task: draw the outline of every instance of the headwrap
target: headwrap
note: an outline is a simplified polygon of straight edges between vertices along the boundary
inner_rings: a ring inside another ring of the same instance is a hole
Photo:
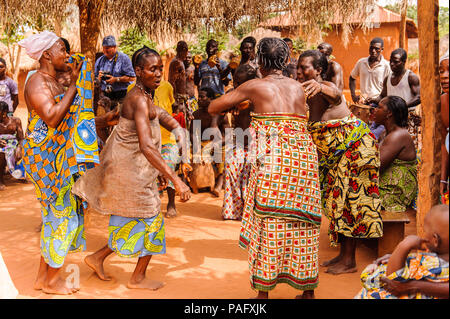
[[[44,31],[37,34],[32,35],[29,37],[18,42],[19,45],[26,50],[26,53],[32,58],[39,61],[44,51],[45,51],[52,47],[55,42],[60,38],[55,33],[48,31]]]
[[[444,60],[449,59],[449,49],[447,49],[446,53],[440,58],[439,63],[439,64]]]

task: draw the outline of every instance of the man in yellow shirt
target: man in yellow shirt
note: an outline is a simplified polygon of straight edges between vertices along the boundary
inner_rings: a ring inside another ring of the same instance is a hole
[[[177,171],[180,160],[179,149],[175,137],[172,133],[161,126],[161,155],[170,168]],[[161,81],[160,86],[155,91],[154,100],[154,104],[165,110],[170,114],[173,114],[172,106],[175,102],[173,86],[168,81]],[[168,218],[175,217],[177,214],[175,203],[175,189],[173,183],[168,180],[167,188],[168,200],[166,216]]]

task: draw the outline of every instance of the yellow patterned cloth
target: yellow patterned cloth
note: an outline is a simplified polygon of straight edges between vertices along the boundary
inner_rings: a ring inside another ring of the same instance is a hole
[[[165,232],[164,219],[161,212],[157,215],[150,218],[131,218],[113,215],[111,215],[108,229],[109,235],[108,246],[120,256],[123,257],[143,257],[148,255],[163,254],[166,252]]]
[[[403,282],[407,282],[411,280],[422,280],[430,282],[440,283],[449,281],[449,263],[441,258],[436,254],[430,252],[421,251],[409,254],[406,260],[405,267],[387,276],[388,279]],[[428,296],[419,292],[414,294],[399,296],[394,296],[383,288],[383,284],[379,278],[386,276],[386,272],[387,264],[379,265],[372,273],[370,264],[361,274],[361,282],[363,286],[362,290],[354,297],[358,299],[432,299],[432,296]]]
[[[317,147],[320,159],[320,179],[322,190],[322,203],[324,212],[330,221],[329,232],[331,244],[336,245],[338,241],[338,234],[348,237],[357,238],[378,238],[383,236],[383,226],[380,213],[381,205],[379,190],[379,168],[380,164],[378,146],[375,138],[365,123],[352,114],[344,119],[319,122],[310,122],[309,129]]]

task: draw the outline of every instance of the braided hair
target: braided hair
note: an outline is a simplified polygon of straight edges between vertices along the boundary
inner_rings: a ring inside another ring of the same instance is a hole
[[[287,62],[290,55],[290,50],[288,46],[284,40],[277,38],[271,37],[261,39],[259,43],[258,42],[257,57],[258,61],[262,68],[266,70],[284,70],[287,66]]]
[[[143,65],[144,58],[146,58],[149,56],[153,55],[157,57],[160,57],[159,53],[156,51],[146,46],[141,47],[143,48],[137,50],[133,55],[131,61],[132,59],[132,65],[134,69],[139,66],[140,67],[144,66]]]

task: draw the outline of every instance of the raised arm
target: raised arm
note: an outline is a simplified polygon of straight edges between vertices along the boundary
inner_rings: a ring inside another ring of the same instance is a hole
[[[217,115],[231,108],[248,99],[249,90],[254,80],[250,80],[241,85],[235,89],[224,95],[212,101],[209,106],[208,109],[209,114],[213,115]]]
[[[340,103],[342,98],[342,91],[338,89],[338,88],[334,83],[326,81],[320,82],[320,83],[313,79],[302,83],[305,93],[309,98],[313,97],[318,94],[320,94],[331,104],[335,105]]]
[[[25,92],[27,104],[33,108],[42,120],[50,127],[57,128],[67,113],[77,92],[76,87],[76,82],[81,69],[82,63],[77,64],[79,65],[75,65],[71,75],[71,82],[63,98],[59,103],[55,103],[53,94],[48,86],[44,81],[39,81],[36,73],[27,84],[26,90]]]

